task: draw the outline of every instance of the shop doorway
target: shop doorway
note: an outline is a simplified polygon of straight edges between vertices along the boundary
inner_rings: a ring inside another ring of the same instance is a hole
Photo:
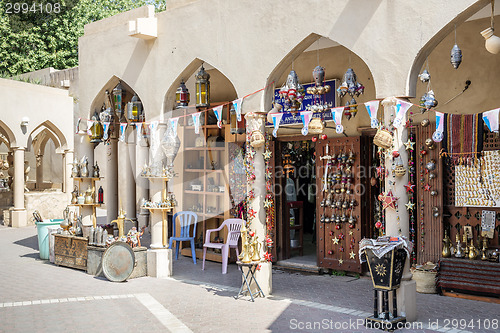
[[[317,260],[316,217],[316,201],[315,144],[308,138],[286,138],[279,138],[276,144],[276,164],[275,175],[277,208],[277,229],[276,235],[278,264],[298,267],[315,269]]]

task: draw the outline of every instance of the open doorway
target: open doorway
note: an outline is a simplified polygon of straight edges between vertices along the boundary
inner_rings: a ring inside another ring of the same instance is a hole
[[[278,265],[291,266],[298,268],[317,269],[316,222],[316,186],[315,163],[315,144],[310,140],[303,140],[285,137],[278,140],[276,147],[277,164],[276,169],[276,182],[282,190],[276,193],[281,209],[277,212],[278,230],[278,245],[277,249]]]

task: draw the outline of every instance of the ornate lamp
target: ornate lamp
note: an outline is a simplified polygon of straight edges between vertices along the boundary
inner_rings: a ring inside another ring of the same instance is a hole
[[[184,107],[188,106],[188,105],[190,101],[190,94],[186,86],[185,85],[184,80],[182,80],[179,87],[177,88],[176,95],[176,108]]]
[[[99,115],[98,114],[96,110],[91,120],[94,122],[93,123],[90,129],[91,131],[91,138],[90,142],[93,143],[99,143],[102,141],[103,133],[103,127],[100,121]]]
[[[172,126],[169,126],[161,142],[161,146],[167,159],[167,167],[169,171],[173,171],[173,162],[177,155],[180,145],[180,140]]]
[[[131,100],[127,105],[128,112],[127,117],[130,121],[135,122],[139,121],[142,117],[142,103],[135,93]]]
[[[241,122],[237,120],[236,109],[235,111],[234,105],[231,106],[230,115],[230,133],[233,134],[241,134],[245,133],[245,124],[244,117],[241,118]]]
[[[205,70],[202,64],[200,71],[195,75],[196,79],[195,88],[196,86],[196,107],[206,107],[210,105],[210,81],[209,83],[210,76]]]
[[[114,110],[116,112],[121,116],[123,113],[122,102],[124,97],[126,93],[122,86],[120,81],[117,86],[113,89],[112,94],[113,94]]]

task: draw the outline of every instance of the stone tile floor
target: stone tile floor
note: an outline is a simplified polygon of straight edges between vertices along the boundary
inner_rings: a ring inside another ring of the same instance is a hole
[[[146,277],[130,280],[124,283],[115,283],[88,275],[82,271],[53,265],[38,258],[36,230],[33,226],[19,229],[0,227],[0,284],[0,332],[140,332],[144,331],[199,332],[324,332],[379,332],[359,325],[371,310],[372,302],[371,282],[369,278],[357,279],[345,276],[309,275],[277,271],[273,271],[273,295],[264,299],[259,297],[254,304],[246,298],[236,300],[232,297],[237,293],[241,280],[241,275],[234,264],[228,267],[228,274],[222,276],[220,263],[207,262],[205,271],[201,271],[201,261],[195,266],[191,259],[182,257],[174,263],[174,277],[167,279],[158,279]],[[500,330],[490,330],[478,329],[478,323],[484,324],[488,321],[499,320],[500,305],[433,295],[417,294],[418,313],[422,328],[403,330],[409,332],[464,332],[492,332]],[[444,326],[445,320],[463,319],[468,323],[474,319],[475,327],[465,327],[461,330],[452,330],[451,321],[448,329]],[[428,322],[439,320],[439,327],[428,328]]]

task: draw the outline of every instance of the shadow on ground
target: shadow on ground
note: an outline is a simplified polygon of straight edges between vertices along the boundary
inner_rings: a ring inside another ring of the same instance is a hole
[[[38,251],[39,250],[38,243],[38,238],[35,234],[35,236],[33,236],[19,240],[14,242],[14,244],[19,245],[33,249]]]

